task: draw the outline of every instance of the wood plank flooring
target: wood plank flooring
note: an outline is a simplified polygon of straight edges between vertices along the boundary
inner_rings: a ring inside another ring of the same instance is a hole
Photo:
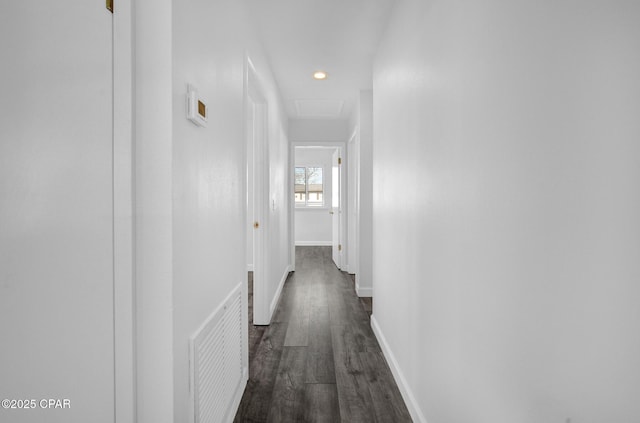
[[[332,261],[330,247],[296,247],[296,272],[291,274],[285,284],[280,302],[269,327],[250,327],[250,377],[234,422],[271,422],[276,423],[299,422],[392,423],[411,422],[410,416],[371,328],[369,319],[371,303],[362,301],[356,296],[351,278],[338,270]]]

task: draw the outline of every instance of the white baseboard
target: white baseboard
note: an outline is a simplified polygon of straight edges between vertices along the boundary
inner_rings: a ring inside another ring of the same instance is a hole
[[[243,377],[241,384],[237,388],[232,401],[232,405],[229,410],[233,411],[227,415],[227,423],[233,423],[242,398],[248,381],[246,377]]]
[[[296,241],[295,244],[297,246],[332,246],[332,241]]]
[[[275,294],[271,302],[269,311],[269,322],[270,322],[276,307],[277,307],[285,282],[289,274],[293,269],[290,264],[285,270],[277,289]]]
[[[376,318],[372,314],[371,319],[371,326],[386,359],[390,366],[393,375],[409,411],[413,421],[419,423],[427,423],[427,421],[411,390],[397,361],[386,339],[383,334],[381,329],[377,322]]]
[[[357,278],[356,280],[355,291],[359,297],[372,297],[373,295],[373,291],[372,287],[361,287],[357,282]]]

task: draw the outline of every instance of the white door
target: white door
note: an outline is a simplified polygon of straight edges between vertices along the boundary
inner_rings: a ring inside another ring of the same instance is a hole
[[[343,257],[341,234],[341,225],[342,203],[341,192],[342,162],[340,149],[336,149],[332,156],[332,188],[331,209],[330,213],[332,214],[332,257],[334,262],[340,270],[342,267],[342,255]]]
[[[269,243],[268,230],[269,172],[267,138],[267,104],[255,85],[255,80],[250,72],[249,82],[250,86],[249,106],[251,115],[250,139],[252,144],[251,151],[252,155],[249,166],[253,168],[249,173],[252,179],[252,198],[249,202],[251,207],[249,214],[252,218],[250,231],[254,237],[251,241],[253,253],[253,323],[257,325],[268,325],[270,321],[270,303],[268,297],[268,247]]]
[[[21,0],[4,2],[0,19],[0,50],[3,56],[0,83],[0,308],[2,316],[0,320],[0,399],[16,400],[14,409],[0,408],[0,422],[105,423],[114,421],[114,399],[113,148],[112,17],[104,2]]]

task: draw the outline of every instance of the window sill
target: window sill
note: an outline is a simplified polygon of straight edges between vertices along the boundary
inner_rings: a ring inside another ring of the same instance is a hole
[[[321,206],[316,207],[302,206],[296,206],[295,209],[297,211],[322,211],[327,212],[331,209],[329,207],[325,206],[319,207]]]

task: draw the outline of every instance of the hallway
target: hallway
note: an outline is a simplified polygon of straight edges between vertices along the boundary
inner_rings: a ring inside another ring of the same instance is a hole
[[[640,423],[640,68],[640,0],[529,1],[361,0],[247,0],[98,2],[23,0],[5,3],[0,19],[0,46],[4,76],[0,82],[0,392],[0,423],[217,423],[286,421],[460,423]],[[256,275],[255,327],[247,322],[247,271]],[[362,297],[374,295],[376,310],[362,306]],[[61,400],[68,408],[42,407],[51,399]]]
[[[355,293],[350,279],[336,268],[332,261],[330,247],[296,247],[296,272],[288,277],[271,325],[266,328],[259,344],[250,350],[250,377],[236,417],[235,422],[411,422],[409,414],[370,326],[369,316]]]

